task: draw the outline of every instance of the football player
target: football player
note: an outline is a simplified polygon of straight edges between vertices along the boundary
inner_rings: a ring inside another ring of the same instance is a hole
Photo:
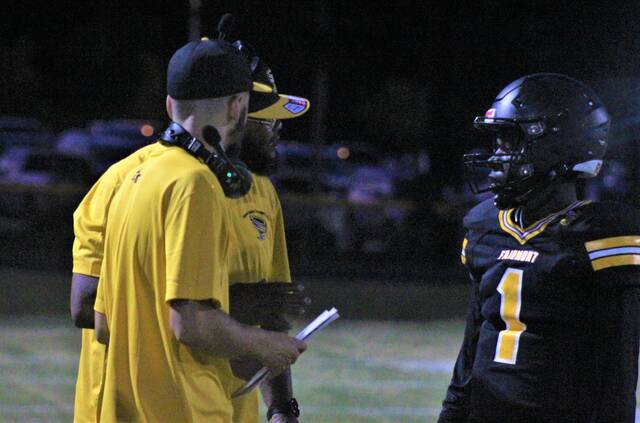
[[[635,392],[638,367],[640,263],[640,213],[627,205],[594,203],[578,198],[576,186],[580,178],[595,177],[600,170],[607,143],[610,120],[603,104],[595,93],[582,83],[565,75],[544,73],[525,76],[513,82],[501,91],[485,114],[473,120],[475,128],[493,135],[493,153],[466,155],[465,164],[490,168],[488,186],[475,191],[492,191],[495,198],[480,203],[463,219],[466,233],[460,257],[471,277],[472,291],[463,342],[438,422],[634,422],[636,403]]]

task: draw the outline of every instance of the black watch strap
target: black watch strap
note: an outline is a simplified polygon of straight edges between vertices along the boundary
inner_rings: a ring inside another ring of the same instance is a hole
[[[269,407],[267,413],[267,420],[270,421],[272,417],[276,414],[283,414],[298,417],[300,414],[299,406],[297,401],[295,398],[291,398],[289,401],[282,403],[275,404]]]

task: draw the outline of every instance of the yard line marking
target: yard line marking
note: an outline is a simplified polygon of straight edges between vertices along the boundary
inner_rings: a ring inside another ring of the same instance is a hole
[[[378,390],[382,388],[395,390],[418,389],[429,389],[428,380],[426,379],[412,380],[404,380],[400,379],[386,380],[347,380],[349,381],[342,380],[340,383],[341,387],[347,386],[350,388],[361,389]],[[310,386],[317,387],[336,387],[335,380],[331,379],[323,381],[318,381],[318,380],[307,382]]]
[[[450,373],[454,367],[455,361],[447,360],[432,360],[427,359],[423,360],[381,360],[381,363],[383,363],[390,367],[394,367],[401,370],[412,372],[421,371],[421,372],[438,373]]]
[[[343,416],[347,414],[355,415],[365,417],[373,417],[377,416],[388,417],[411,417],[434,416],[439,415],[440,409],[431,407],[361,407],[332,405],[330,408],[325,405],[315,405],[305,403],[305,411],[309,413],[320,414],[327,416]]]
[[[52,409],[58,411],[62,408],[66,411],[72,411],[74,407],[71,405],[66,404],[62,405],[26,405],[4,404],[0,403],[0,412],[17,414],[18,413],[26,413],[47,414],[51,413]]]

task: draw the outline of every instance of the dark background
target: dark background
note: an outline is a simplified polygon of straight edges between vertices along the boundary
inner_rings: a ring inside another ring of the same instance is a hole
[[[636,140],[640,137],[640,2],[508,1],[443,2],[439,1],[400,1],[381,3],[366,1],[202,1],[200,10],[201,34],[214,37],[218,18],[228,11],[234,14],[237,22],[233,37],[249,42],[271,66],[281,92],[310,98],[313,107],[305,117],[286,122],[282,138],[307,143],[365,142],[377,147],[386,155],[428,153],[432,162],[428,181],[435,190],[463,183],[461,155],[479,143],[471,124],[475,115],[483,114],[501,88],[522,75],[537,72],[563,72],[595,87],[615,119],[608,157],[622,159],[633,172],[625,200],[637,202],[638,152]],[[0,6],[0,115],[35,117],[57,133],[98,119],[135,118],[165,121],[164,101],[166,64],[174,51],[189,40],[189,1],[36,1],[4,1]],[[297,240],[288,233],[294,274],[315,277],[342,277],[351,281],[370,278],[389,284],[413,281],[416,285],[465,280],[457,261],[463,207],[445,204],[438,213],[445,216],[427,235],[409,228],[408,233],[443,240],[436,255],[424,253],[430,246],[391,232],[384,236],[405,238],[404,246],[372,257],[346,255],[341,262],[313,262],[318,255],[332,256],[317,238],[310,243],[307,232]],[[62,211],[60,216],[39,216],[19,239],[6,239],[0,248],[1,262],[13,266],[45,269],[51,267],[70,273],[71,215]],[[420,180],[412,200],[417,210],[411,228],[424,227],[433,216],[433,201],[420,198]],[[296,256],[300,246],[316,242],[316,249]]]
[[[439,170],[459,167],[459,156],[473,144],[470,122],[475,115],[483,113],[502,86],[526,73],[549,71],[564,73],[596,84],[605,79],[636,77],[640,61],[639,2],[604,2],[540,1],[530,2],[482,1],[458,3],[433,1],[378,3],[359,1],[202,1],[201,14],[202,35],[215,35],[215,26],[222,13],[231,12],[237,17],[235,36],[253,44],[272,67],[281,91],[311,98],[313,106],[319,104],[313,84],[319,68],[327,68],[327,82],[322,92],[327,98],[326,116],[322,118],[327,139],[359,140],[377,144],[391,151],[427,148]],[[0,69],[0,110],[3,114],[33,115],[58,130],[81,125],[89,119],[117,117],[164,118],[164,81],[166,64],[173,51],[188,40],[189,1],[110,1],[2,2],[0,45],[4,55]],[[285,138],[309,140],[314,110],[306,118],[288,122]]]

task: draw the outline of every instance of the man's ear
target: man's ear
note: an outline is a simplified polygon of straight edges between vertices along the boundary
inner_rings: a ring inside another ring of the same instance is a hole
[[[229,97],[227,106],[227,119],[226,124],[237,121],[239,118],[242,108],[242,97],[239,95],[233,95]]]
[[[228,122],[235,122],[239,121],[242,117],[245,109],[248,109],[249,93],[243,93],[237,94],[231,96],[229,100],[228,107]]]
[[[172,120],[173,122],[173,115],[172,111],[173,105],[173,98],[172,100],[171,96],[167,95],[165,104],[167,113],[171,121]]]

